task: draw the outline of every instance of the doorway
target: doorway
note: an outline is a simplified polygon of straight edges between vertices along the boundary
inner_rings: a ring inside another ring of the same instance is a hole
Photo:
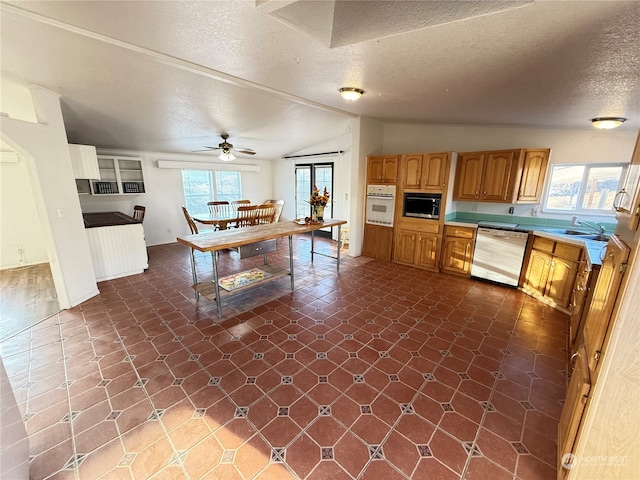
[[[296,200],[296,218],[303,218],[311,216],[311,207],[308,201],[312,193],[314,185],[322,192],[325,188],[330,194],[330,199],[333,199],[334,190],[333,186],[334,172],[334,166],[333,162],[325,162],[323,163],[314,163],[296,164],[295,171],[295,178],[296,186],[295,190]],[[333,200],[326,205],[324,215],[328,218],[333,218]],[[327,227],[316,232],[319,236],[331,237],[331,228]]]

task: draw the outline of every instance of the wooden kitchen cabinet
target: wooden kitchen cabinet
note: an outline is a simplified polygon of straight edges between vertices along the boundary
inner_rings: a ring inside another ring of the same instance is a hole
[[[570,319],[568,343],[568,350],[572,355],[576,352],[581,342],[582,332],[584,325],[584,321],[588,312],[588,307],[592,301],[593,293],[600,269],[600,265],[592,265],[585,260],[579,263],[575,284],[571,294],[570,311]]]
[[[471,265],[475,240],[476,229],[469,227],[449,226],[445,226],[442,250],[441,271],[449,273],[470,276]]]
[[[592,300],[586,317],[584,321],[583,335],[585,347],[587,351],[589,367],[594,372],[604,348],[605,339],[608,331],[613,309],[626,267],[630,251],[629,247],[615,235],[610,238],[605,250],[597,281],[594,288]]]
[[[390,261],[391,259],[393,239],[393,228],[369,224],[365,224],[364,229],[364,235],[362,255],[376,259]]]
[[[540,200],[550,149],[518,149],[494,151],[459,153],[454,184],[453,199],[458,200],[475,201],[499,203],[536,203]]]
[[[445,153],[425,154],[416,154],[404,155],[402,158],[402,184],[404,189],[434,191],[443,191],[446,189],[450,162],[450,154],[446,152]]]
[[[403,227],[398,228],[396,234],[393,255],[394,261],[404,264],[411,265],[437,271],[438,269],[440,248],[439,235],[439,224],[429,224],[421,225],[418,221],[414,224],[408,223]]]
[[[516,176],[516,183],[519,185],[516,203],[539,203],[541,198],[550,153],[550,149],[526,149],[521,163],[519,161],[518,170]]]
[[[373,156],[367,158],[367,184],[395,184],[397,181],[399,157],[397,154],[392,156]]]
[[[570,465],[576,459],[566,455],[574,452],[576,439],[578,435],[591,389],[592,381],[590,371],[587,362],[587,354],[583,346],[575,355],[575,363],[571,375],[571,379],[568,387],[564,405],[558,427],[557,480],[564,480],[569,470],[562,465]]]
[[[640,222],[640,133],[639,133],[623,187],[616,195],[614,199],[614,208],[616,212],[615,216],[619,224],[625,225],[631,230],[637,230]]]
[[[485,159],[485,154],[481,152],[479,153],[462,153],[458,155],[456,173],[454,182],[453,199],[457,200],[478,201],[480,192]]]
[[[523,290],[541,300],[568,313],[569,306],[577,275],[579,261],[582,255],[581,247],[551,240],[543,237],[534,237],[533,245],[529,257],[524,281]]]

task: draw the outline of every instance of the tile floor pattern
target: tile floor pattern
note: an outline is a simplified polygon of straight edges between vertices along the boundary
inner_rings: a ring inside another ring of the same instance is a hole
[[[318,257],[310,264],[307,237],[295,238],[296,290],[291,292],[287,278],[241,296],[225,305],[221,323],[207,300],[197,305],[192,295],[187,248],[174,244],[149,248],[150,269],[143,274],[99,284],[101,295],[47,320],[1,344],[2,355],[31,439],[30,475],[35,479],[386,479],[499,479],[546,480],[555,478],[556,431],[565,392],[567,317],[512,289],[363,258],[345,258],[337,276],[333,259]],[[221,252],[222,274],[239,266],[235,252]],[[287,242],[282,241],[270,261],[288,264]],[[210,270],[210,256],[198,255],[198,271]],[[245,304],[256,306],[242,313]]]

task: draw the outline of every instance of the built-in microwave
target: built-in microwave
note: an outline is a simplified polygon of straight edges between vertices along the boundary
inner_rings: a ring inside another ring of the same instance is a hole
[[[430,219],[440,219],[440,209],[443,195],[434,193],[419,193],[405,192],[403,202],[403,216]]]

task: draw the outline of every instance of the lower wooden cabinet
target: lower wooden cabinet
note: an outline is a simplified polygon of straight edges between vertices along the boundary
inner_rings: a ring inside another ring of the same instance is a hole
[[[441,271],[454,274],[469,276],[470,274],[475,238],[476,229],[468,227],[450,226],[445,226],[443,240],[441,266]]]
[[[573,289],[575,284],[579,262],[582,256],[582,248],[574,245],[563,243],[540,237],[534,237],[533,246],[528,259],[528,263],[524,281],[523,290],[552,305],[568,313]]]
[[[564,405],[558,427],[557,479],[561,480],[565,478],[575,459],[573,455],[575,444],[580,428],[584,412],[589,398],[592,382],[585,349],[582,345],[573,358],[575,362],[571,375],[571,379],[568,387]]]
[[[399,228],[396,233],[393,260],[399,263],[416,266],[432,270],[437,271],[440,256],[439,225],[429,225],[422,228],[417,225],[411,225]]]
[[[391,259],[393,239],[393,228],[369,224],[365,224],[364,231],[364,235],[362,255],[373,258],[383,260],[390,261]]]

